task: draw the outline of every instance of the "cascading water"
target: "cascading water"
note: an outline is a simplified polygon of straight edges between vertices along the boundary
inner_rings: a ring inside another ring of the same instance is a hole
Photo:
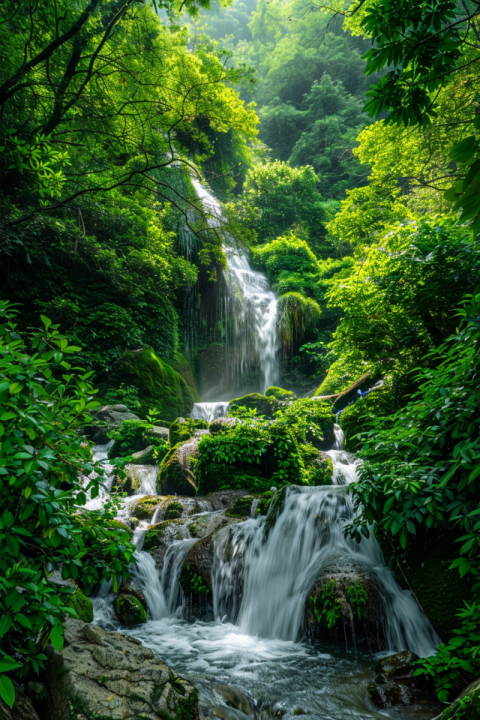
[[[246,253],[231,240],[230,244],[224,244],[224,249],[227,260],[225,279],[233,307],[234,323],[234,335],[233,356],[229,361],[236,371],[237,376],[243,378],[257,363],[261,374],[261,386],[256,389],[263,392],[270,386],[275,384],[278,376],[278,356],[279,344],[277,332],[277,298],[272,291],[264,274],[251,269]],[[222,225],[222,210],[219,202],[196,178],[192,178],[192,183],[198,197],[209,215],[209,227],[218,228]]]
[[[209,402],[195,403],[191,415],[192,419],[201,419],[205,420],[209,423],[219,418],[224,417],[227,415],[229,404],[227,401],[220,401],[218,402]]]

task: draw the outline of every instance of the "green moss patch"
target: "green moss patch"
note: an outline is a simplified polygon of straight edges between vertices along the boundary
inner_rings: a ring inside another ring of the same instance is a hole
[[[205,420],[179,417],[171,425],[169,438],[171,447],[189,440],[194,435],[197,430],[206,429],[208,428],[208,424]]]
[[[160,495],[177,495],[193,497],[196,493],[196,485],[193,471],[185,467],[178,455],[178,451],[184,443],[180,442],[169,451],[161,463],[157,477],[157,490]]]
[[[146,623],[147,621],[147,615],[142,605],[138,599],[132,595],[121,595],[116,597],[114,603],[114,607],[117,617],[122,624],[127,626]]]
[[[254,409],[258,415],[265,415],[269,417],[272,415],[276,408],[276,399],[273,397],[267,398],[266,396],[259,393],[251,393],[242,397],[231,400],[229,406],[230,411],[234,410],[241,407],[244,407],[250,410]]]
[[[244,519],[242,518],[250,517],[252,504],[256,497],[252,495],[247,495],[237,499],[232,506],[225,511],[225,513],[228,517],[237,518]]]
[[[174,519],[170,519],[149,527],[147,530],[144,541],[143,548],[144,552],[149,552],[155,549],[161,544],[163,536],[168,527],[173,524],[180,524],[178,520]]]
[[[161,502],[161,498],[155,495],[151,496],[146,496],[140,499],[135,503],[131,509],[131,515],[135,517],[140,520],[144,520],[152,517],[155,510]]]
[[[76,588],[75,592],[70,595],[65,601],[65,605],[75,610],[78,618],[85,623],[89,623],[93,622],[94,613],[92,601],[78,588]]]
[[[122,383],[137,388],[139,401],[141,405],[141,415],[145,416],[150,409],[158,410],[161,418],[171,422],[177,417],[190,415],[195,400],[192,390],[187,384],[181,375],[168,364],[157,357],[152,347],[148,345],[139,350],[125,352],[114,364],[109,374],[107,381],[101,384],[99,388],[100,393],[104,394],[113,388],[118,388]]]
[[[294,400],[298,399],[294,392],[283,389],[275,386],[271,386],[266,390],[265,395],[267,397],[273,397],[280,401]]]

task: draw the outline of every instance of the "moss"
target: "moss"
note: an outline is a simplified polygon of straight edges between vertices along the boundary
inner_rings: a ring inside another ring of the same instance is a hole
[[[256,515],[259,516],[266,516],[270,507],[273,498],[275,497],[276,493],[270,490],[268,490],[261,495],[259,502],[257,506]]]
[[[197,430],[208,429],[208,424],[205,420],[179,417],[171,424],[169,438],[171,447],[189,440],[194,435]]]
[[[256,496],[247,495],[237,499],[232,506],[225,511],[225,514],[229,517],[242,519],[246,517],[250,517],[252,504]]]
[[[173,360],[163,360],[167,364],[181,376],[189,387],[191,391],[194,402],[200,402],[201,399],[197,389],[191,366],[185,356],[176,351]]]
[[[113,520],[109,520],[106,524],[111,527],[113,528],[120,529],[127,532],[131,538],[133,537],[133,533],[132,529],[120,521],[112,519]]]
[[[264,415],[271,417],[276,408],[276,399],[273,397],[267,398],[266,396],[259,393],[251,393],[242,397],[231,400],[229,404],[229,409],[234,410],[240,407],[244,407],[248,409],[254,409],[257,415]]]
[[[109,390],[119,387],[122,383],[126,385],[136,387],[141,407],[141,414],[145,417],[149,409],[158,409],[161,418],[171,422],[177,417],[189,415],[195,401],[192,391],[181,375],[165,362],[158,358],[150,346],[145,346],[139,350],[126,352],[117,359],[112,368],[106,381],[99,386],[100,393],[104,394]]]
[[[463,697],[456,700],[436,719],[438,720],[478,720],[480,717],[480,686],[478,686]]]
[[[114,605],[115,612],[119,620],[122,624],[127,626],[139,624],[143,624],[147,622],[147,614],[140,601],[132,595],[120,595],[115,598]]]
[[[181,524],[175,519],[170,519],[149,527],[147,530],[144,541],[143,548],[144,552],[149,552],[155,549],[161,544],[163,536],[168,527],[173,524]]]
[[[143,520],[151,518],[155,510],[161,502],[161,497],[153,495],[155,496],[147,496],[143,497],[136,502],[131,509],[131,513],[130,514],[140,520]]]
[[[309,485],[331,485],[333,476],[333,462],[329,455],[319,450],[310,443],[299,445],[299,451],[305,467],[305,479]]]
[[[403,588],[412,590],[430,621],[444,642],[449,639],[453,630],[459,626],[460,622],[456,615],[461,608],[463,599],[471,598],[471,587],[468,575],[461,578],[457,569],[449,570],[450,565],[458,556],[459,544],[455,542],[457,536],[442,527],[423,529],[414,536],[410,536],[407,548],[403,551],[396,538],[386,535],[377,528],[376,535],[382,550],[385,560],[394,573],[398,582]]]
[[[302,398],[293,402],[286,408],[285,413],[291,416],[296,414],[300,417],[304,417],[313,422],[320,427],[321,437],[311,431],[307,431],[306,440],[321,449],[327,450],[332,448],[334,441],[334,431],[335,417],[332,411],[332,406],[329,401],[315,400],[308,398]]]
[[[280,401],[292,400],[296,400],[297,396],[291,391],[286,390],[278,387],[272,386],[267,389],[265,393],[265,397],[273,397]]]
[[[344,391],[368,372],[372,369],[367,363],[360,359],[347,356],[342,356],[331,365],[324,380],[315,392],[314,396],[329,395],[339,393]]]
[[[362,444],[361,440],[356,437],[365,427],[365,423],[364,416],[369,414],[380,415],[390,414],[396,410],[387,387],[381,389],[375,390],[364,398],[359,399],[340,413],[339,420],[339,424],[345,435],[345,445],[346,449],[352,452],[356,452],[361,448]]]
[[[177,708],[174,720],[195,720],[198,716],[198,712],[197,708],[198,702],[198,691],[194,689],[189,696],[178,701]]]
[[[68,596],[65,601],[65,605],[75,610],[78,618],[85,623],[89,623],[93,622],[94,613],[92,601],[78,588],[76,588],[75,592]]]
[[[177,451],[182,447],[183,443],[181,442],[171,448],[161,463],[157,477],[157,492],[161,495],[172,495],[176,494],[184,496],[195,496],[196,492],[196,485],[194,481],[193,474],[189,469],[182,466],[177,455]]]

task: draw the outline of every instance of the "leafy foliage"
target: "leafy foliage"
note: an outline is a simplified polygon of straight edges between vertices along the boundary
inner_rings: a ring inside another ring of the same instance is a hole
[[[107,505],[104,513],[95,513],[95,533],[89,529],[86,517],[76,511],[87,502],[87,493],[95,498],[102,481],[103,469],[94,466],[88,444],[79,432],[81,425],[90,421],[89,411],[96,406],[89,381],[91,374],[71,365],[70,359],[79,351],[43,316],[43,329],[25,332],[15,324],[15,310],[1,302],[0,349],[0,473],[2,480],[0,491],[0,606],[2,618],[0,625],[0,655],[4,657],[3,668],[8,664],[8,653],[15,652],[20,661],[22,675],[31,670],[38,671],[46,658],[42,651],[48,640],[60,649],[63,642],[62,621],[67,613],[75,612],[68,608],[69,588],[55,585],[50,579],[52,570],[61,566],[63,577],[80,581],[87,594],[104,581],[112,579],[115,588],[120,576],[127,577],[134,549],[126,528],[110,525],[116,513],[114,502]],[[3,679],[3,697],[10,697],[8,683]]]

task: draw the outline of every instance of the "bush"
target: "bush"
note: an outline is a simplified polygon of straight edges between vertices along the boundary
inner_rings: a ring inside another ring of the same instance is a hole
[[[125,457],[145,449],[150,445],[154,447],[156,458],[158,462],[164,457],[168,449],[167,443],[161,439],[149,434],[149,430],[152,430],[154,426],[151,422],[139,420],[127,420],[122,422],[118,430],[114,430],[108,433],[108,437],[115,441],[110,453],[110,458]]]
[[[85,504],[88,492],[95,498],[103,476],[102,467],[94,465],[88,444],[79,432],[82,425],[91,422],[90,410],[97,406],[89,380],[90,375],[67,360],[78,351],[43,315],[44,329],[24,333],[14,324],[15,312],[6,302],[0,302],[0,413],[0,440],[2,444],[0,499],[0,634],[3,653],[14,652],[18,660],[9,666],[20,668],[21,677],[31,669],[38,672],[46,658],[42,651],[49,639],[58,650],[63,644],[62,620],[70,613],[71,589],[52,583],[49,579],[52,569],[61,566],[64,579],[80,580],[87,595],[96,586],[111,578],[116,589],[120,576],[127,577],[134,550],[127,530],[108,525],[115,514],[114,504],[107,505],[104,513],[97,513],[94,535],[85,528],[85,517],[77,514],[78,507]],[[2,678],[0,695],[8,688],[10,701],[13,691],[9,679]],[[3,664],[0,672],[10,669]]]

